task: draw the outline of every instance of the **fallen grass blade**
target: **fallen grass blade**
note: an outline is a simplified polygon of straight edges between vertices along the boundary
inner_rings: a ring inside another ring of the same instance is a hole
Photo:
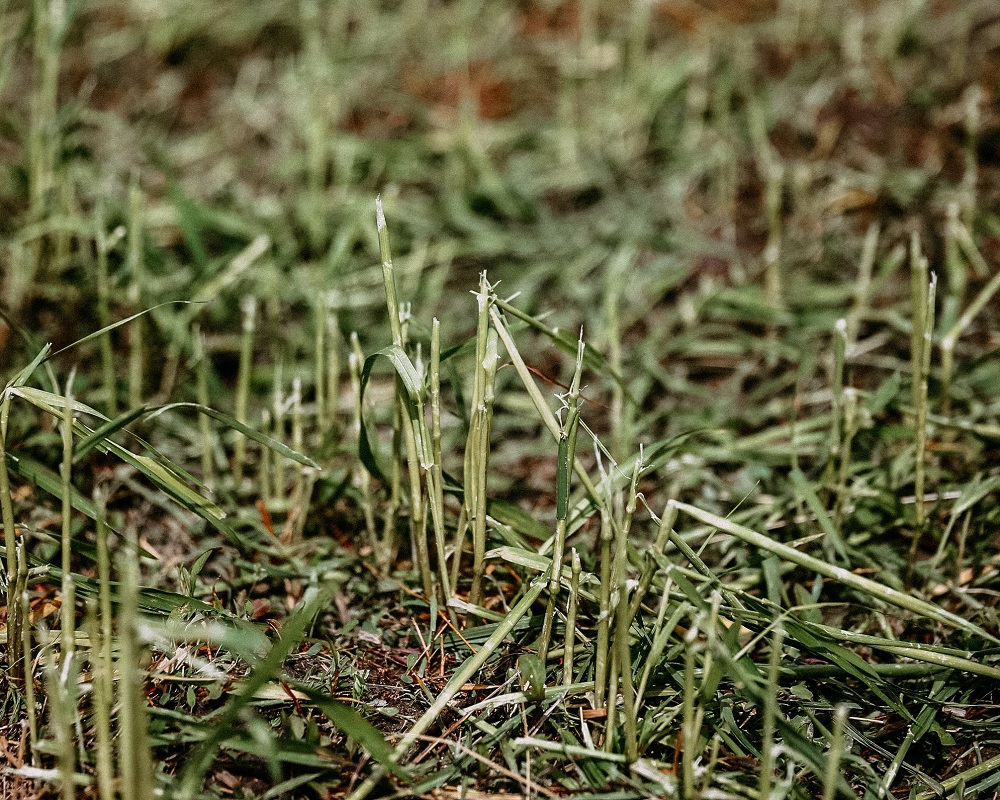
[[[843,567],[836,567],[729,520],[686,503],[675,501],[670,501],[677,509],[702,522],[732,535],[750,545],[774,554],[780,558],[837,581],[875,599],[956,628],[995,644],[1000,644],[999,639],[973,623],[928,602],[904,593],[857,574]]]

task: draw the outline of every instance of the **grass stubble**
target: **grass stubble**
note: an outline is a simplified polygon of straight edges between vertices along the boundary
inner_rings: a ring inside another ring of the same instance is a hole
[[[160,207],[131,169],[120,197],[99,189],[91,205],[65,201],[80,190],[58,156],[68,129],[56,103],[61,48],[72,17],[61,3],[36,0],[30,20],[35,73],[27,138],[27,210],[11,245],[6,300],[19,308],[42,281],[70,281],[73,259],[93,270],[99,329],[71,346],[78,368],[4,314],[28,363],[8,380],[0,404],[0,498],[6,555],[5,713],[26,746],[3,780],[73,796],[210,798],[241,782],[240,757],[261,765],[266,796],[368,796],[393,790],[422,796],[448,787],[598,797],[883,797],[903,789],[921,798],[989,791],[996,775],[994,549],[997,429],[988,330],[999,285],[984,248],[1000,224],[978,197],[983,124],[977,85],[961,93],[962,169],[958,184],[944,186],[940,227],[908,232],[894,219],[832,230],[855,248],[845,267],[829,250],[796,262],[814,218],[799,184],[818,163],[781,154],[767,89],[735,80],[748,53],[702,36],[673,63],[643,50],[656,20],[644,3],[607,23],[588,2],[569,48],[559,51],[552,142],[531,145],[560,168],[532,198],[485,153],[487,131],[498,148],[518,132],[484,125],[470,105],[479,66],[466,59],[455,141],[427,136],[445,162],[442,210],[467,261],[541,260],[535,272],[482,271],[472,299],[423,271],[439,221],[383,167],[373,226],[369,181],[350,178],[365,139],[335,134],[315,92],[303,106],[302,184],[309,200],[292,230],[261,230],[175,193]],[[591,151],[595,134],[617,123],[622,134],[608,154],[627,167],[645,130],[653,162],[673,144],[683,155],[649,191],[737,210],[741,171],[756,163],[763,249],[760,259],[736,258],[735,217],[723,212],[721,240],[664,242],[648,234],[634,194],[616,192]],[[867,46],[904,64],[906,36],[934,53],[930,21],[888,9],[851,13],[838,56],[864,84]],[[305,56],[292,70],[328,87],[346,65],[324,60],[323,43],[346,19],[304,2]],[[776,19],[741,29],[769,47],[829,44],[785,3]],[[197,268],[159,292],[160,264],[177,256],[151,243],[169,212]],[[167,564],[135,510],[162,525],[183,524],[200,547]],[[168,391],[189,362],[193,401],[147,400],[150,363],[162,364]],[[609,122],[586,99],[624,86],[635,106]],[[274,267],[300,233],[312,260],[300,282]],[[377,11],[386,38],[414,36],[415,1],[402,12]],[[600,216],[616,212],[632,239],[605,253]],[[418,255],[394,264],[386,211]],[[886,170],[883,196],[906,206],[907,180]],[[232,352],[237,366],[231,394],[213,356]],[[858,271],[850,286],[823,278],[831,263]],[[208,235],[238,241],[209,266]],[[900,243],[908,240],[910,288],[899,289]],[[941,293],[927,239],[943,241]],[[946,19],[971,38],[972,12]],[[58,509],[59,538],[47,533],[46,508]],[[582,209],[553,213],[563,196],[577,197]],[[714,259],[730,263],[726,281],[713,279]],[[375,31],[357,23],[359,54]],[[831,196],[829,209],[857,201],[850,193]],[[539,248],[520,252],[510,227]],[[837,165],[836,141],[815,144]],[[164,304],[176,290],[199,305]],[[559,327],[584,317],[579,338]],[[74,254],[65,229],[88,244]],[[799,85],[777,75],[775,94]],[[292,308],[312,320],[298,331]],[[591,225],[584,248],[567,249]],[[606,350],[587,341],[592,324]]]

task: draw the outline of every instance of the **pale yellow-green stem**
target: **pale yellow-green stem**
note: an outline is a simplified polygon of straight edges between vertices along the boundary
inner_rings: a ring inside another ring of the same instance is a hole
[[[570,593],[568,601],[566,628],[563,657],[563,686],[568,686],[573,683],[577,620],[578,610],[578,598],[579,586],[582,568],[580,556],[574,547],[571,551],[571,580]]]
[[[108,327],[111,323],[110,297],[111,293],[111,284],[108,265],[108,256],[111,246],[106,230],[103,204],[99,199],[95,210],[96,266],[97,310],[98,323],[102,329]],[[112,419],[118,415],[117,390],[115,371],[115,358],[110,330],[101,336],[99,345],[101,357],[102,379],[106,395],[105,406],[107,415]]]
[[[442,446],[440,387],[440,321],[435,317],[432,321],[430,361],[429,365],[431,425],[430,437],[432,464],[427,473],[427,486],[438,564],[437,574],[439,578],[440,596],[450,616],[454,617],[454,611],[447,605],[452,593],[452,587],[447,566],[443,487]]]
[[[6,571],[8,588],[14,583],[17,572],[17,565],[15,549],[16,536],[12,496],[7,462],[6,441],[7,427],[11,397],[9,392],[5,390],[0,401],[0,517],[3,523],[6,558]]]
[[[75,607],[71,568],[72,542],[72,476],[73,454],[73,407],[72,386],[75,374],[75,368],[70,374],[66,383],[61,431],[63,448],[63,456],[60,469],[62,489],[61,526],[61,565],[63,585],[63,593],[60,614],[64,658],[71,657],[75,649]]]
[[[763,708],[759,710],[762,718],[762,732],[761,755],[758,782],[758,797],[762,800],[768,800],[771,794],[776,756],[775,728],[779,712],[777,701],[778,681],[784,630],[780,625],[776,623],[773,633],[766,677],[767,684],[764,693],[765,699]]]
[[[142,312],[144,305],[145,270],[143,244],[143,199],[137,180],[133,179],[129,188],[129,202],[127,248],[127,262],[130,275],[128,299],[132,314]],[[131,408],[137,408],[141,405],[144,391],[145,348],[145,317],[137,317],[129,324],[129,400]]]
[[[425,595],[429,598],[433,595],[434,581],[430,565],[427,537],[427,508],[422,477],[423,468],[428,466],[429,454],[426,450],[427,442],[422,430],[423,425],[415,424],[414,419],[423,421],[423,406],[422,401],[413,418],[406,410],[410,402],[401,379],[396,377],[396,397],[398,442],[405,449],[410,489],[410,523],[411,545],[420,574]],[[376,217],[387,307],[394,346],[403,349],[406,341],[401,310],[398,302],[395,281],[395,276],[386,222],[380,196],[376,201]]]
[[[556,604],[561,584],[562,564],[565,547],[569,510],[569,502],[572,468],[575,458],[576,439],[580,415],[580,388],[583,366],[584,346],[582,331],[578,343],[575,373],[566,400],[566,417],[561,427],[558,443],[556,506],[556,528],[553,542],[552,569],[548,598],[539,647],[538,656],[544,665],[546,660],[552,631]]]
[[[30,599],[26,588],[28,571],[24,543],[18,545],[18,580],[20,591],[18,598],[20,609],[21,656],[23,667],[25,707],[28,723],[30,754],[30,762],[34,765],[38,741],[38,733],[34,686],[34,662],[30,618]],[[8,626],[9,636],[13,631],[13,626]]]
[[[235,418],[244,425],[248,425],[248,409],[252,375],[254,334],[256,325],[257,301],[253,295],[246,295],[241,302],[242,322],[236,391]],[[241,435],[234,440],[232,466],[234,486],[238,492],[242,482],[246,460],[246,438]]]
[[[209,362],[206,352],[204,335],[199,328],[195,326],[192,343],[196,377],[196,392],[197,402],[204,407],[210,407],[210,401],[208,383]],[[213,441],[209,417],[204,414],[199,414],[198,424],[201,449],[202,480],[209,489],[214,489],[216,483],[213,453]]]

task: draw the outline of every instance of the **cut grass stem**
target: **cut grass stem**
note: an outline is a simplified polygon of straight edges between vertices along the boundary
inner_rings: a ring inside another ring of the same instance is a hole
[[[611,582],[612,568],[612,548],[613,534],[610,510],[603,506],[600,510],[600,591],[595,648],[595,708],[604,708],[606,704],[606,694],[608,677],[612,586]]]
[[[328,297],[322,293],[318,293],[313,305],[312,321],[314,344],[314,393],[316,424],[320,447],[324,444],[335,409],[331,410],[327,404],[328,373],[331,367],[327,354],[329,330]]]
[[[71,601],[72,591],[72,509],[73,490],[72,479],[73,457],[73,404],[72,387],[75,375],[75,368],[67,379],[65,389],[61,434],[63,449],[60,473],[62,490],[61,537],[61,570],[63,578],[63,595],[60,611],[61,628],[63,636],[64,657],[71,657],[75,646],[74,636],[75,622],[75,604]]]
[[[130,279],[127,299],[133,314],[139,313],[145,306],[145,293],[144,289],[146,281],[143,240],[144,234],[144,211],[143,198],[137,179],[133,178],[129,186],[128,203],[127,262]],[[129,357],[128,380],[129,403],[131,408],[138,408],[142,403],[144,391],[144,374],[147,361],[145,350],[145,332],[146,320],[142,317],[137,317],[129,324]]]
[[[412,409],[406,408],[410,402],[401,377],[396,375],[396,416],[398,440],[404,450],[407,463],[410,493],[410,535],[411,547],[420,575],[425,597],[429,599],[433,596],[435,583],[430,562],[427,537],[427,513],[426,498],[422,477],[423,470],[429,467],[429,452],[425,452],[428,438],[420,428],[425,427],[422,400],[415,400],[419,407]],[[380,196],[376,200],[376,218],[386,300],[394,346],[405,351],[406,339],[403,326],[403,313],[397,298],[394,269],[385,217]],[[393,447],[397,454],[401,448]]]
[[[205,407],[210,407],[209,380],[209,361],[206,351],[205,338],[200,329],[196,325],[192,335],[193,358],[195,363],[197,403]],[[216,481],[213,452],[214,446],[209,418],[203,414],[199,416],[199,436],[201,443],[201,456],[202,480],[210,490],[214,489]]]
[[[53,649],[48,649],[44,670],[45,683],[50,712],[49,728],[53,731],[56,769],[62,800],[73,800],[76,796],[74,781],[76,762],[76,755],[73,737],[76,713],[76,688],[77,676],[74,668],[76,661],[67,653],[59,664]]]
[[[105,226],[105,220],[103,202],[99,200],[95,212],[96,276],[97,310],[98,322],[103,330],[111,326],[111,285],[108,266],[108,258],[111,247]],[[105,409],[108,416],[114,419],[118,414],[117,387],[115,372],[115,355],[110,331],[106,331],[100,338],[100,346],[103,385],[105,393]]]
[[[912,584],[913,573],[921,539],[926,529],[925,491],[928,431],[928,389],[935,314],[936,276],[932,272],[928,286],[922,293],[923,303],[921,318],[923,325],[920,354],[919,367],[913,376],[916,383],[915,456],[915,481],[914,485],[916,525],[907,560],[904,585],[908,587]]]
[[[24,696],[29,738],[29,761],[34,765],[38,746],[38,732],[37,713],[35,701],[35,664],[32,643],[31,608],[27,584],[28,570],[24,542],[18,545],[18,605],[20,609],[16,625],[8,623],[8,637],[15,635],[19,627],[21,649],[19,661],[9,661],[11,677],[15,680],[19,678],[24,681]]]
[[[360,505],[365,521],[365,529],[377,555],[376,562],[382,567],[389,565],[388,554],[392,552],[395,546],[392,539],[394,526],[387,526],[383,542],[378,547],[375,519],[375,513],[371,488],[371,476],[361,459],[357,459],[353,472],[353,481],[360,494]],[[352,332],[350,338],[350,351],[348,355],[348,364],[353,401],[353,425],[356,439],[360,440],[362,420],[361,371],[364,358],[356,332]]]
[[[546,661],[551,638],[556,605],[561,582],[569,509],[570,482],[575,455],[577,433],[580,416],[580,388],[583,366],[584,344],[581,330],[578,346],[574,376],[566,399],[565,418],[561,426],[557,451],[556,527],[553,544],[552,559],[552,576],[550,580],[549,593],[538,652],[539,658],[544,665]]]
[[[634,259],[634,254],[626,252],[620,254],[615,268],[609,269],[605,294],[605,317],[607,329],[607,341],[609,365],[614,375],[622,375],[621,310],[621,303],[627,272]],[[611,451],[613,458],[621,462],[627,455],[627,448],[632,439],[629,422],[631,408],[626,403],[624,388],[619,381],[613,380],[611,384],[611,399],[609,416],[611,423]]]
[[[925,521],[925,509],[923,499],[925,476],[925,455],[927,400],[927,384],[923,377],[925,360],[929,365],[929,354],[924,353],[929,343],[927,337],[928,323],[932,310],[928,306],[928,288],[929,284],[927,260],[921,255],[919,237],[915,232],[911,238],[910,256],[912,301],[911,371],[912,375],[912,397],[915,414],[914,424],[916,441],[915,462],[916,530],[913,535],[916,543],[922,534]]]
[[[244,426],[249,423],[248,410],[252,376],[254,339],[257,311],[257,300],[253,295],[246,295],[241,302],[242,321],[237,378],[235,409],[234,417]],[[239,491],[243,478],[246,462],[246,439],[238,435],[233,444],[233,456],[231,466],[235,490]]]
[[[775,724],[780,712],[777,699],[779,674],[784,636],[784,630],[780,624],[776,623],[773,628],[766,677],[766,685],[764,691],[764,706],[760,711],[762,719],[762,734],[760,771],[758,785],[758,797],[762,800],[769,800],[773,783],[778,744],[775,739]]]
[[[10,391],[4,391],[0,403],[0,515],[4,529],[5,555],[5,566],[8,586],[14,583],[17,572],[17,565],[15,544],[16,538],[13,503],[8,465],[8,457],[6,443],[11,397]]]
[[[285,394],[284,385],[284,357],[279,355],[275,365],[273,376],[271,405],[272,427],[271,435],[278,441],[285,442],[287,431],[286,414],[288,410],[288,399]],[[284,462],[279,459],[271,459],[271,488],[272,496],[279,506],[286,500],[286,490],[287,486]]]
[[[573,684],[574,672],[574,664],[577,630],[576,631],[579,603],[578,598],[580,579],[582,568],[581,560],[577,551],[574,547],[571,551],[571,584],[568,602],[563,653],[563,683],[565,687]]]
[[[646,594],[651,584],[657,568],[658,557],[662,557],[666,544],[670,540],[677,514],[676,507],[668,505],[659,522],[657,537],[646,554],[642,570],[630,603],[629,614],[632,621],[637,618]]]
[[[440,321],[433,317],[431,333],[431,345],[429,369],[429,391],[431,423],[431,464],[426,476],[428,487],[428,493],[436,551],[438,584],[440,591],[440,600],[447,609],[453,623],[457,623],[454,612],[449,605],[453,590],[447,563],[444,494],[444,486],[441,419],[440,380],[441,345],[440,340]]]
[[[95,770],[99,797],[103,800],[114,798],[113,744],[111,736],[111,714],[113,703],[113,695],[109,693],[108,688],[112,677],[111,666],[105,659],[105,644],[98,602],[94,597],[89,599],[87,609],[86,630],[91,642],[90,658],[91,686],[91,703],[93,714],[95,742]]]
[[[487,482],[498,351],[498,334],[489,317],[492,300],[492,289],[484,272],[480,276],[480,289],[476,295],[478,307],[474,377],[469,433],[465,453],[465,500],[464,504],[465,516],[471,528],[473,549],[472,580],[469,600],[475,605],[482,605],[482,580],[485,568],[487,516]]]
[[[145,800],[153,784],[154,772],[149,743],[144,682],[145,675],[141,665],[143,650],[139,634],[139,571],[134,540],[131,547],[122,548],[119,559],[119,586],[118,633],[119,651],[117,671],[119,677],[118,740],[119,786],[122,800]]]
[[[843,756],[845,752],[845,726],[849,710],[847,704],[839,704],[834,710],[829,747],[827,754],[826,771],[823,777],[823,789],[822,800],[834,800],[837,794],[838,780],[841,774]]]
[[[635,695],[633,682],[630,637],[631,617],[628,588],[628,539],[637,502],[637,485],[642,466],[642,452],[640,447],[640,455],[635,461],[623,519],[614,527],[615,549],[611,572],[612,599],[614,626],[611,636],[610,662],[607,699],[605,705],[607,716],[607,728],[605,748],[611,749],[614,737],[619,694],[622,698],[622,707],[626,756],[629,763],[633,763],[638,757]]]
[[[684,798],[694,798],[696,774],[695,765],[700,752],[697,747],[704,710],[704,706],[698,702],[698,694],[696,684],[696,659],[700,646],[698,640],[698,626],[692,624],[684,638],[684,662],[682,704],[682,724],[679,741],[674,747],[681,749],[681,779]]]
[[[29,684],[33,686],[31,643],[30,605],[27,600],[27,571],[24,542],[17,542],[16,547],[17,570],[9,578],[10,582],[7,586],[6,662],[7,666],[7,692],[23,683],[26,696]]]

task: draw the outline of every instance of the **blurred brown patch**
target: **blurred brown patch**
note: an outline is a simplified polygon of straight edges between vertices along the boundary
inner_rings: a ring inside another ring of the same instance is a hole
[[[405,90],[431,107],[435,113],[449,118],[453,116],[464,96],[476,99],[478,118],[490,120],[502,119],[511,115],[514,110],[514,98],[511,84],[499,76],[492,62],[481,60],[470,63],[467,69],[458,68],[435,74],[423,72],[419,67],[412,65],[404,69],[403,85]]]
[[[880,98],[863,96],[856,88],[848,88],[824,107],[818,115],[819,125],[834,118],[840,125],[841,131],[855,140],[867,149],[882,153],[887,143],[892,141],[896,118],[896,110]]]
[[[567,0],[555,3],[536,0],[521,3],[518,19],[519,32],[526,36],[576,35],[580,28],[580,9],[578,0]]]
[[[655,5],[655,13],[659,19],[680,31],[692,35],[700,32],[707,27],[716,26],[720,24],[745,24],[762,21],[775,13],[777,5],[776,0],[662,0]]]
[[[130,107],[139,103],[143,95],[152,90],[158,67],[157,60],[146,51],[134,50],[100,63],[93,63],[90,43],[94,40],[111,36],[126,36],[137,24],[136,20],[123,9],[103,8],[81,14],[79,21],[73,28],[62,55],[63,65],[60,76],[60,97],[78,96],[82,91],[88,93],[90,106],[101,111],[128,114]]]

